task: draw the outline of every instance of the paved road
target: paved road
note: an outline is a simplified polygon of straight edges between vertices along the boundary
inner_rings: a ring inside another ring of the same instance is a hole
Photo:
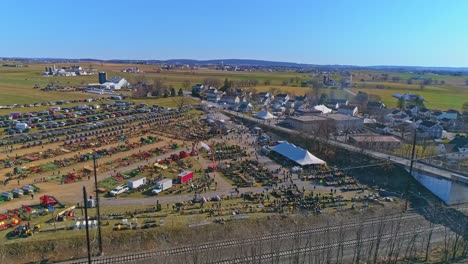
[[[357,94],[351,91],[346,88],[342,89],[353,96],[354,96],[356,95]]]

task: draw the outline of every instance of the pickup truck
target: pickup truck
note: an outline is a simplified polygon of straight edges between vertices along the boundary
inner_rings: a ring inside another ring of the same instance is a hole
[[[121,185],[119,186],[118,186],[114,189],[109,192],[110,195],[115,197],[116,196],[121,194],[129,190],[128,186],[126,185]]]

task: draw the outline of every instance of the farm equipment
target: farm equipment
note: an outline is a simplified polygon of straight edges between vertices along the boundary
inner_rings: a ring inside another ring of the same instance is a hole
[[[71,173],[70,171],[66,177],[65,176],[64,182],[67,183],[75,182],[76,181],[80,178],[75,171],[71,171]]]
[[[180,151],[182,152],[179,152],[179,158],[182,159],[189,157],[190,157],[190,153],[184,151]]]
[[[5,230],[9,228],[10,226],[11,225],[6,222],[2,220],[0,222],[0,230]]]
[[[58,201],[55,197],[47,195],[44,195],[40,197],[40,201],[41,205],[45,208],[53,207],[58,204],[60,207],[64,208],[65,206]]]
[[[194,142],[192,145],[192,148],[190,154],[192,156],[198,156],[199,154],[196,148],[198,147],[198,142]]]
[[[40,230],[40,225],[37,224],[35,225],[31,228],[28,222],[25,224],[21,225],[16,228],[14,230],[7,234],[7,236],[9,239],[18,238],[24,238],[32,235],[36,232],[39,232]]]
[[[175,149],[179,148],[179,145],[176,143],[172,144],[170,147],[171,149]]]

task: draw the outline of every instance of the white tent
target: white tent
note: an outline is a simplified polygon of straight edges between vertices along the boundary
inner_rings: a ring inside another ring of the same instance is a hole
[[[255,115],[256,118],[268,120],[266,119],[272,119],[276,118],[276,117],[267,111],[265,110],[263,110],[261,111]]]
[[[324,105],[317,105],[313,107],[315,111],[316,110],[320,111],[324,114],[333,112],[331,111],[333,110],[329,108]]]
[[[306,150],[296,146],[287,142],[284,142],[272,148],[273,151],[293,161],[302,166],[309,165],[325,164],[325,161],[322,160],[316,157]]]

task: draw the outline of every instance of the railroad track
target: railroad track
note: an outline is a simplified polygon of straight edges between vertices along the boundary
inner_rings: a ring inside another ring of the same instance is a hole
[[[423,209],[416,208],[408,211],[402,215],[396,216],[392,216],[383,219],[379,217],[370,218],[363,222],[358,222],[346,223],[346,225],[335,225],[290,232],[283,232],[238,240],[227,240],[204,243],[196,246],[189,246],[157,251],[151,251],[131,254],[103,257],[98,257],[92,260],[92,263],[98,264],[119,263],[125,263],[131,261],[150,259],[157,257],[172,256],[214,249],[221,249],[262,242],[285,239],[330,231],[338,231],[341,229],[350,229],[360,227],[370,226],[375,224],[391,222],[401,220],[408,220],[420,218],[422,217],[417,213],[423,211]],[[87,259],[80,259],[60,263],[69,264],[87,264]],[[459,209],[468,209],[468,206],[467,206]]]
[[[344,248],[356,245],[358,242],[363,244],[372,242],[379,238],[376,236],[369,236],[364,238],[359,241],[356,239],[347,240],[342,242],[337,243],[337,242],[306,247],[292,249],[274,252],[272,252],[256,255],[258,256],[250,256],[230,259],[228,260],[222,260],[215,262],[210,262],[213,264],[228,264],[251,263],[258,263],[262,261],[266,261],[276,259],[284,258],[301,255],[305,255],[312,252],[322,250],[327,250],[336,248],[340,247]],[[387,234],[380,237],[380,241],[385,242],[394,239],[409,237],[422,234],[431,232],[431,230],[427,230],[427,228],[420,228],[414,231],[409,231],[396,236],[392,234]],[[433,228],[432,232],[442,231],[444,227],[441,226]]]

